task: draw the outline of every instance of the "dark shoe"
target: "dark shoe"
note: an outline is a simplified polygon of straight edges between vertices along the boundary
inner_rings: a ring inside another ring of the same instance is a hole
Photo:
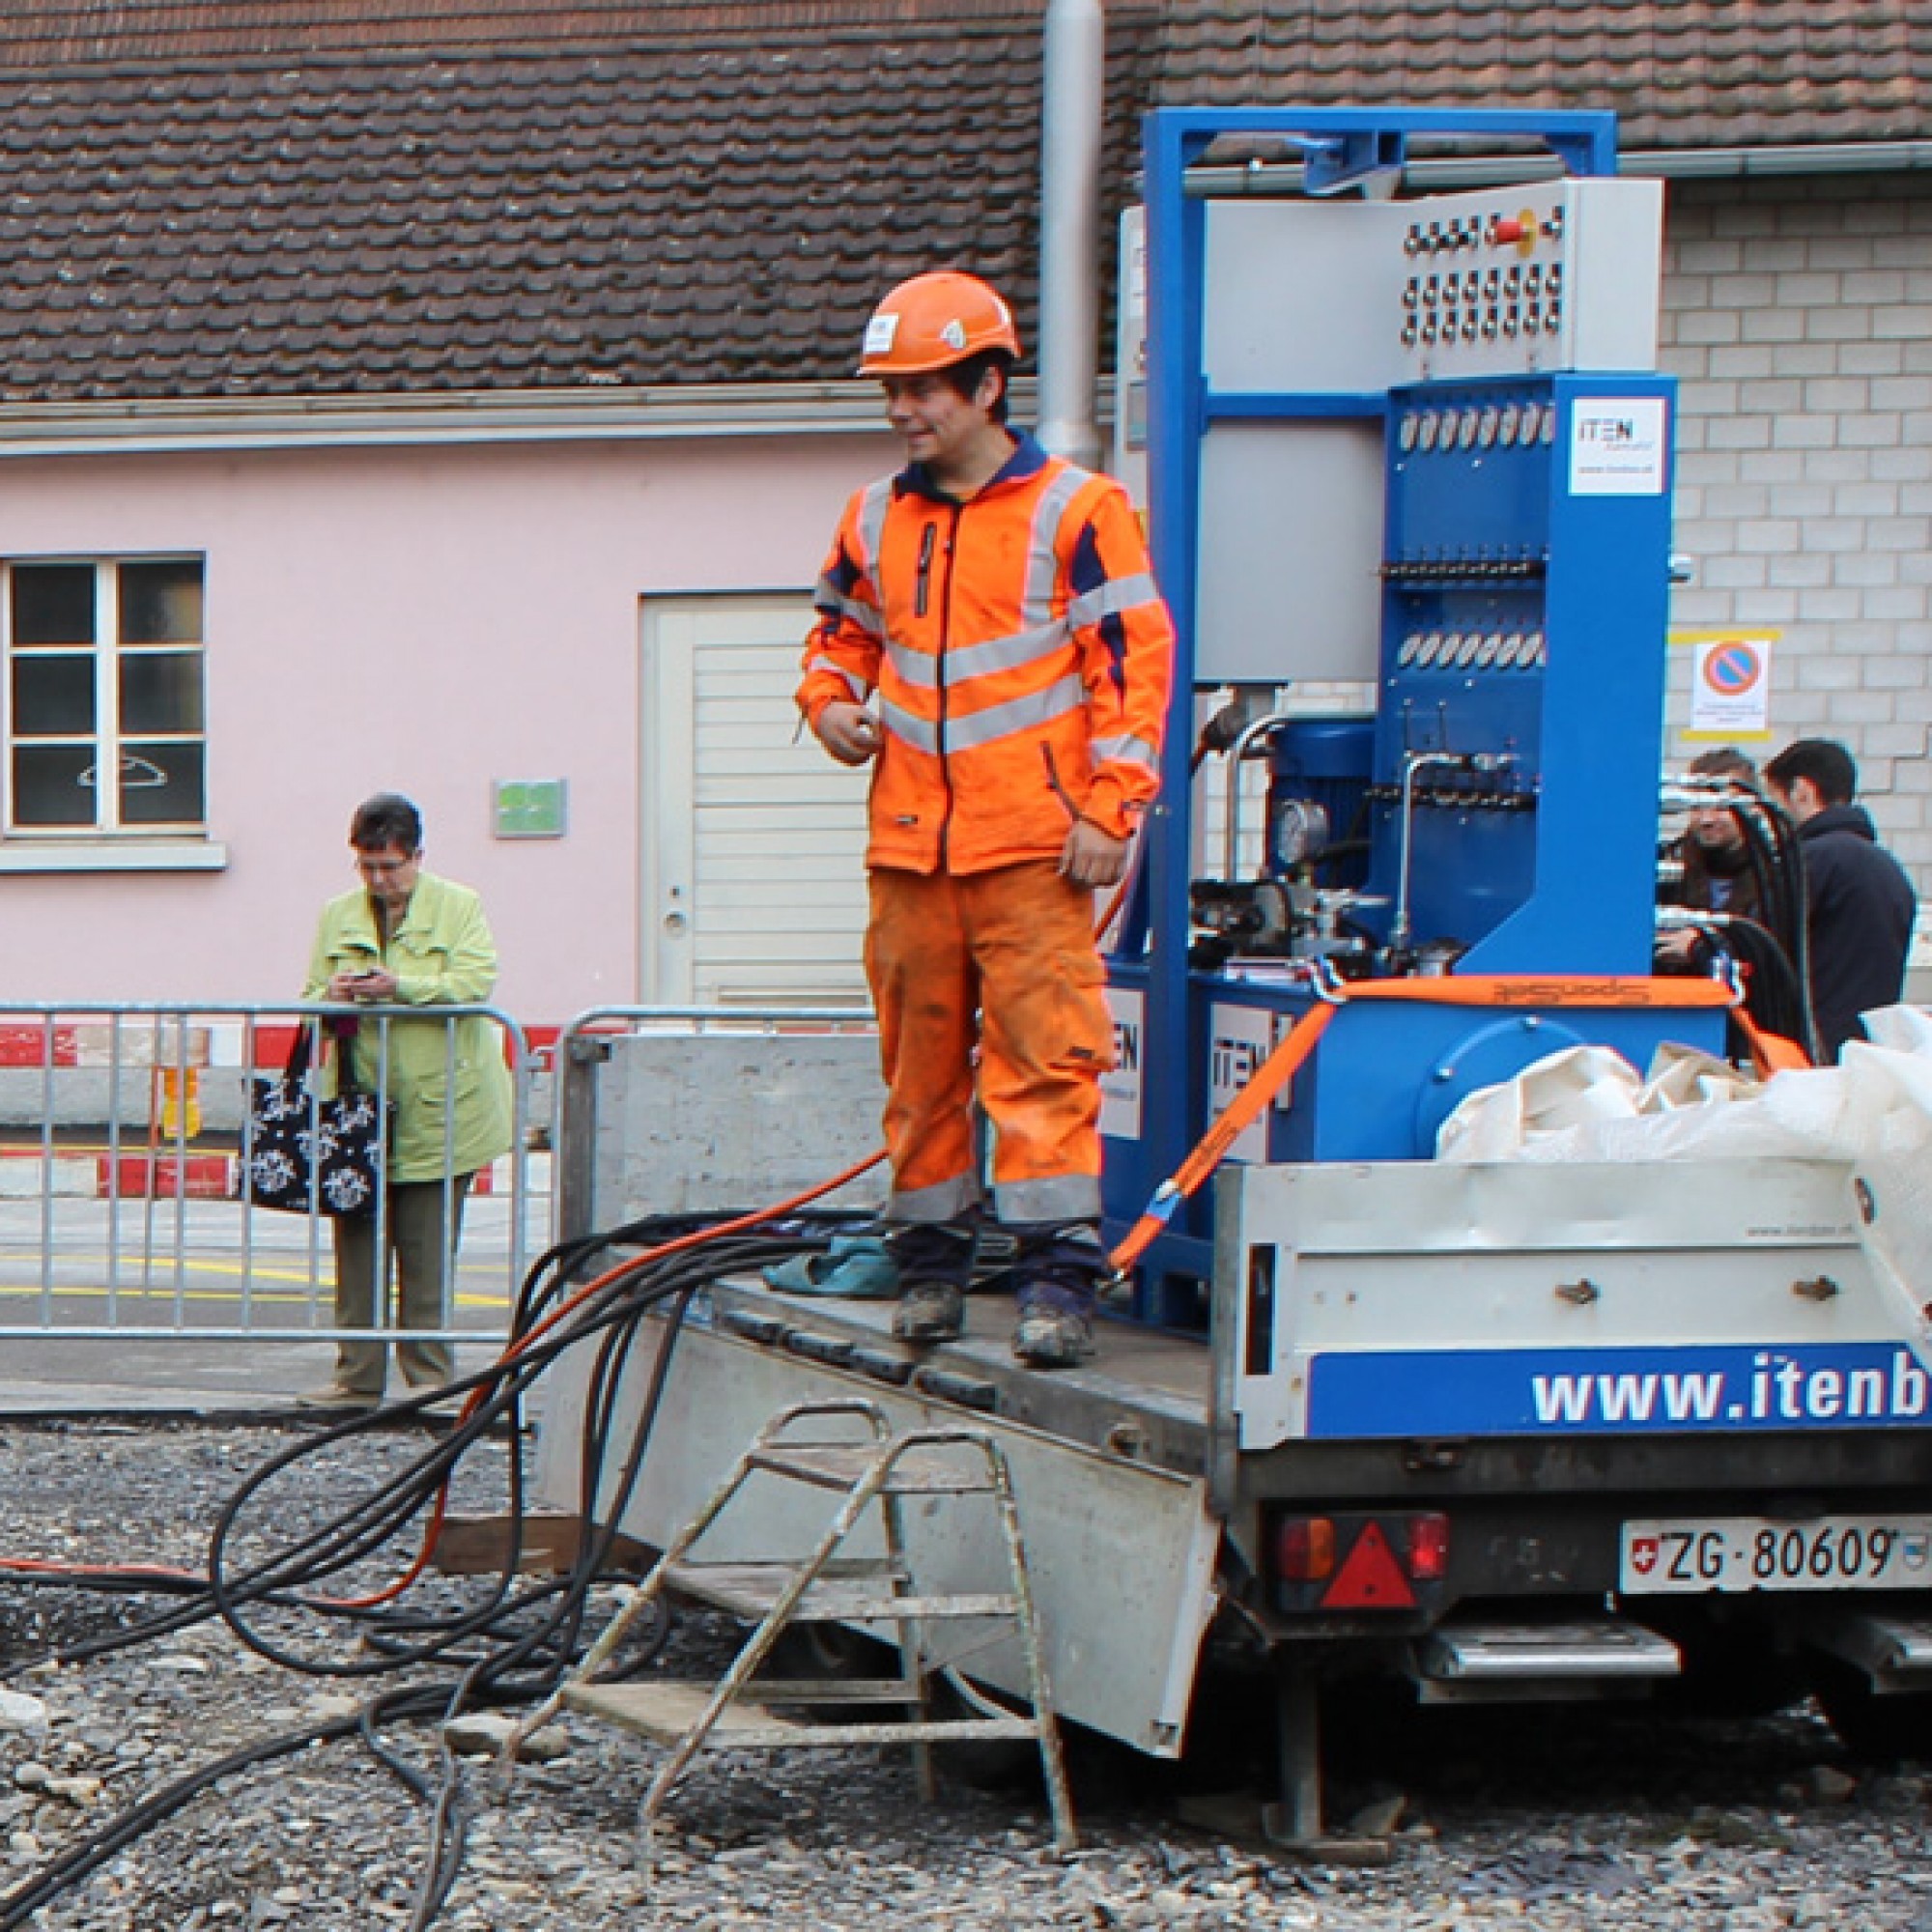
[[[915,1222],[895,1225],[888,1237],[892,1261],[897,1270],[900,1292],[892,1328],[895,1338],[912,1344],[931,1344],[958,1338],[964,1327],[964,1293],[971,1281],[978,1231],[972,1224],[957,1221],[943,1223]]]
[[[312,1409],[355,1410],[375,1408],[381,1405],[381,1394],[356,1390],[333,1383],[324,1387],[298,1394],[295,1399],[297,1406]]]
[[[1012,1341],[1014,1356],[1030,1367],[1044,1370],[1070,1368],[1094,1353],[1093,1314],[1108,1263],[1095,1227],[1087,1223],[1027,1226],[1015,1229],[1018,1251],[1014,1265],[1018,1318]]]
[[[1012,1354],[1029,1367],[1046,1371],[1074,1367],[1094,1352],[1091,1318],[1067,1308],[1037,1302],[1021,1310],[1012,1339]]]
[[[925,1281],[905,1290],[899,1297],[893,1321],[893,1334],[899,1340],[920,1345],[957,1339],[964,1329],[964,1296],[962,1289],[945,1282]]]

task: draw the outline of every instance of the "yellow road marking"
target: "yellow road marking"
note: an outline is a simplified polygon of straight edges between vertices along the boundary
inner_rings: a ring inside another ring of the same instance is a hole
[[[145,1284],[131,1278],[114,1286],[54,1283],[19,1283],[0,1281],[0,1299],[51,1297],[92,1299],[185,1300],[233,1303],[242,1298],[238,1289],[178,1287],[171,1278],[165,1285],[156,1285],[151,1279]],[[309,1299],[309,1276],[256,1270],[253,1280],[297,1284],[302,1293],[288,1288],[256,1288],[252,1299],[296,1303]],[[459,1290],[454,1299],[458,1308],[503,1310],[510,1306],[510,1298],[503,1293],[486,1294]],[[183,1272],[227,1272],[242,1277],[242,1269],[222,1269],[210,1264],[190,1264]],[[314,1298],[322,1302],[332,1297],[332,1289],[325,1283],[313,1286]]]

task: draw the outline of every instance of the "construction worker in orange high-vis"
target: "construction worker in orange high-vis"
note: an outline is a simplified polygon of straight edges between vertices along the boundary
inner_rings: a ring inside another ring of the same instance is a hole
[[[972,1120],[976,1094],[993,1128],[993,1209],[1017,1243],[1015,1354],[1038,1368],[1069,1367],[1091,1351],[1093,1308],[1106,1263],[1099,1239],[1099,1079],[1111,1063],[1112,1034],[1094,932],[1094,891],[1122,880],[1139,817],[1155,795],[1174,639],[1131,503],[1117,482],[1076,469],[1007,426],[1009,383],[1021,347],[1009,308],[992,287],[969,274],[946,270],[913,277],[884,298],[866,329],[860,374],[877,376],[908,466],[856,494],[845,508],[821,582],[797,701],[825,749],[844,765],[870,765],[867,967],[880,1025],[893,1190],[887,1213],[901,1288],[894,1333],[914,1344],[958,1336],[983,1211]]]

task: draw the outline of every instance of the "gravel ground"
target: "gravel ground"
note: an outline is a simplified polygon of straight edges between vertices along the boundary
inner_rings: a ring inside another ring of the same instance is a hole
[[[637,1864],[632,1814],[648,1774],[645,1747],[570,1717],[550,1733],[562,1754],[521,1768],[506,1802],[470,1767],[468,1857],[439,1928],[792,1927],[1009,1932],[1050,1927],[1424,1932],[1442,1927],[1602,1928],[1932,1932],[1932,1870],[1923,1858],[1929,1781],[1920,1772],[1857,1773],[1809,1711],[1744,1725],[1573,1710],[1435,1714],[1377,1735],[1338,1785],[1338,1809],[1393,1828],[1382,1868],[1303,1867],[1191,1826],[1210,1778],[1095,1749],[1075,1751],[1082,1852],[1056,1860],[1037,1797],[947,1785],[940,1807],[918,1805],[903,1751],[704,1757],[673,1798],[647,1871]],[[128,1804],[247,1741],[344,1708],[367,1687],[314,1678],[261,1660],[213,1624],[56,1671],[29,1666],[44,1645],[102,1633],[153,1603],[0,1581],[0,1680],[47,1707],[43,1727],[0,1730],[0,1885],[10,1891]],[[409,1922],[426,1840],[425,1811],[360,1744],[343,1740],[221,1781],[41,1912],[37,1926],[124,1932],[225,1926],[339,1932]],[[209,1523],[242,1477],[291,1438],[272,1429],[16,1425],[0,1427],[0,1487],[10,1500],[0,1551],[13,1559],[201,1565]],[[276,1494],[276,1526],[322,1518],[353,1488],[421,1449],[421,1436],[385,1432],[329,1446]],[[727,1639],[715,1621],[692,1618],[673,1634],[668,1667],[717,1662]],[[431,1776],[440,1762],[432,1728],[395,1726],[385,1736]],[[489,1509],[499,1470],[466,1468],[455,1506]],[[302,1635],[313,1653],[356,1656],[337,1625]],[[1259,1767],[1258,1740],[1232,1741],[1221,1762]],[[445,1578],[427,1586],[435,1598],[476,1587]]]

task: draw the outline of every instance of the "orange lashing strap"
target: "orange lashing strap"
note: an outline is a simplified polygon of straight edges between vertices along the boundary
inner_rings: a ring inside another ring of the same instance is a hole
[[[1754,1069],[1761,1080],[1770,1078],[1775,1072],[1809,1068],[1814,1065],[1801,1043],[1786,1037],[1769,1032],[1757,1026],[1741,1005],[1734,1009],[1732,1016],[1744,1036],[1751,1056]]]
[[[1561,977],[1490,975],[1460,979],[1452,976],[1331,983],[1324,998],[1300,1017],[1207,1131],[1175,1174],[1158,1188],[1141,1216],[1108,1257],[1115,1274],[1125,1274],[1158,1236],[1182,1201],[1193,1194],[1220,1163],[1238,1135],[1261,1116],[1306,1060],[1340,1005],[1358,999],[1405,1000],[1428,1004],[1502,1008],[1731,1009],[1744,1025],[1761,1071],[1782,1065],[1806,1065],[1800,1051],[1797,1061],[1760,1059],[1759,1046],[1796,1050],[1792,1043],[1751,1029],[1733,989],[1714,980],[1633,976]]]
[[[1305,1061],[1338,1009],[1334,1004],[1322,1001],[1301,1015],[1210,1126],[1173,1177],[1160,1185],[1138,1221],[1111,1253],[1109,1262],[1116,1274],[1124,1274],[1156,1238],[1179,1207],[1208,1177],[1240,1133],[1259,1117]]]
[[[1548,1008],[1577,1007],[1654,1009],[1734,1006],[1737,996],[1729,987],[1715,980],[1632,976],[1490,975],[1428,977],[1340,983],[1336,990],[1345,1002],[1357,999],[1405,1000],[1427,1004],[1509,1008]]]

